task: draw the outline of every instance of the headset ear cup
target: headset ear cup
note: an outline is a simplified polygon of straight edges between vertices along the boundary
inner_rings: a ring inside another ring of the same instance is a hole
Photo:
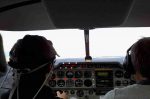
[[[131,54],[130,56],[128,52],[127,54],[124,61],[123,66],[124,69],[126,73],[130,75],[135,74],[135,72],[134,67],[131,60]]]

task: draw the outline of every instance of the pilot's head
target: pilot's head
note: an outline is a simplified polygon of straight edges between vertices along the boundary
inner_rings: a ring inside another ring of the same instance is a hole
[[[35,35],[27,35],[22,38],[24,39],[19,39],[12,48],[9,54],[10,55],[10,59],[8,63],[10,66],[16,69],[23,69],[27,68],[32,70],[43,64],[48,63],[53,63],[55,59],[57,54],[55,50],[51,41],[41,36]]]
[[[137,41],[131,48],[131,61],[134,67],[136,73],[140,73],[143,77],[150,79],[150,37],[146,37],[144,38],[143,38]]]

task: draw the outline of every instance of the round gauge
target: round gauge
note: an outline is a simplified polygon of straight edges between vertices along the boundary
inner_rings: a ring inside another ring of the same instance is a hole
[[[88,79],[87,78],[84,82],[84,85],[88,87],[92,86],[92,80]]]
[[[70,93],[71,94],[75,94],[75,90],[71,90]]]
[[[76,95],[79,97],[83,97],[84,95],[84,91],[82,90],[77,90]]]
[[[56,85],[56,81],[54,80],[50,80],[48,83],[50,87],[55,87]]]
[[[66,74],[67,79],[68,78],[72,78],[74,75],[73,71],[67,71]]]
[[[90,71],[85,71],[84,73],[84,77],[87,78],[91,78],[92,74],[92,72]]]
[[[59,87],[64,87],[65,85],[65,81],[63,80],[59,80],[58,79],[57,84]]]
[[[75,71],[75,78],[81,78],[83,74],[82,75],[82,71]]]
[[[75,86],[78,87],[82,87],[83,85],[83,81],[81,79],[77,79],[75,82]]]

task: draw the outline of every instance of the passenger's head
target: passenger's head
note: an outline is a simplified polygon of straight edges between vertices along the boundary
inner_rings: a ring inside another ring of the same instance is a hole
[[[11,50],[9,54],[10,55],[10,59],[9,62],[8,62],[11,67],[18,69],[22,69],[27,68],[31,69],[31,70],[36,68],[41,65],[49,62],[52,63],[55,59],[57,54],[55,50],[51,41],[46,39],[46,38],[41,36],[35,35],[27,35],[22,38],[24,39],[19,39],[14,45]]]
[[[150,79],[150,37],[146,37],[144,38],[143,38],[139,40],[132,46],[131,51],[131,59],[132,63],[134,66],[135,71],[140,73],[142,76]]]

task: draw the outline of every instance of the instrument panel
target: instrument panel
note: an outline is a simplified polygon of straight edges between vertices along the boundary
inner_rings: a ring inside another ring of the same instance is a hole
[[[121,67],[121,64],[117,62],[61,62],[63,63],[59,63],[57,67],[54,70],[52,76],[48,82],[49,87],[50,87],[54,90],[64,90],[68,93],[70,97],[75,97],[79,99],[89,99],[91,98],[98,99],[100,95],[103,95],[109,91],[115,88],[118,88],[126,86],[131,84],[133,82],[130,80],[130,76],[126,75]]]

